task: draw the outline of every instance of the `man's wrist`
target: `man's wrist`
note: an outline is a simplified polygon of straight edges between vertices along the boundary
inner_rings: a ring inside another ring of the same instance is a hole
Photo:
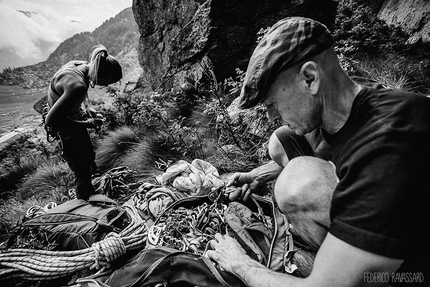
[[[256,261],[247,256],[243,256],[243,258],[242,259],[237,261],[239,263],[236,265],[232,266],[232,272],[241,278],[245,280],[249,275],[250,271],[252,273],[255,268],[262,267],[264,268],[264,266],[260,264]]]

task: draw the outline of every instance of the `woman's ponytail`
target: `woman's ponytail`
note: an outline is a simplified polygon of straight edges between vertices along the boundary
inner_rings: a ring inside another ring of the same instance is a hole
[[[90,55],[89,74],[90,81],[91,81],[93,86],[98,83],[98,78],[112,78],[113,82],[119,81],[122,77],[122,70],[120,65],[116,59],[108,54],[106,47],[100,44],[93,47],[92,51]]]

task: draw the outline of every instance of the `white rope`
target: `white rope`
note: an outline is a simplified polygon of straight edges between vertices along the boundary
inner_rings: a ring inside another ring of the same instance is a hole
[[[103,240],[99,242],[93,243],[91,248],[94,252],[94,264],[89,269],[100,269],[100,267],[105,265],[125,254],[127,250],[125,245],[123,241],[120,236],[116,233],[109,233]]]
[[[25,249],[8,249],[0,250],[0,281],[7,278],[18,277],[29,280],[47,280],[62,277],[88,268],[93,269],[100,269],[109,265],[109,263],[131,250],[144,248],[146,244],[147,233],[146,226],[138,215],[134,214],[130,214],[133,221],[119,234],[111,232],[102,241],[95,243],[90,247],[85,249],[70,251],[56,251]],[[134,212],[129,209],[125,209],[129,214]]]

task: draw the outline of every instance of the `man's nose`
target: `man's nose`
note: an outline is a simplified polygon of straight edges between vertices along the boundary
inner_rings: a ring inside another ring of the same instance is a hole
[[[273,122],[280,118],[280,116],[276,109],[272,106],[274,105],[271,105],[266,108],[267,114],[268,117],[271,122]]]

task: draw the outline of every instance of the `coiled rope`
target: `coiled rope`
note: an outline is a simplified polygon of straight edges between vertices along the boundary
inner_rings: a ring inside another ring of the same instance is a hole
[[[126,208],[127,213],[129,214],[132,221],[126,228],[119,233],[109,233],[102,241],[94,243],[91,247],[84,249],[72,251],[53,251],[29,249],[14,249],[0,250],[0,281],[6,279],[17,277],[28,280],[49,280],[67,276],[88,268],[92,270],[100,270],[105,267],[109,267],[109,263],[123,255],[128,251],[138,249],[142,249],[146,246],[147,232],[147,228],[145,222],[140,216],[136,214],[132,208]]]

